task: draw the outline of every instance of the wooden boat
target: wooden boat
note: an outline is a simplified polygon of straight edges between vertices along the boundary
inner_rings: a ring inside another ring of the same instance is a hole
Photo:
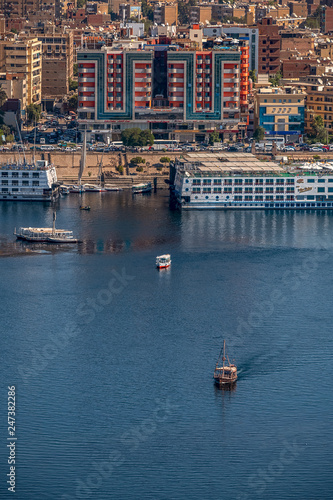
[[[90,210],[90,206],[80,206],[80,210],[84,210],[89,211]]]
[[[56,214],[54,211],[53,216],[53,228],[46,228],[20,227],[17,232],[15,227],[14,235],[18,238],[25,241],[34,242],[64,243],[77,243],[78,239],[74,238],[72,231],[60,229],[55,228]]]
[[[171,258],[170,254],[163,254],[165,255],[157,256],[156,259],[156,266],[158,269],[162,269],[170,267],[171,263]]]
[[[229,386],[237,381],[237,368],[235,364],[231,364],[227,355],[226,354],[225,341],[224,339],[223,347],[218,358],[214,372],[214,380],[216,384],[220,387]],[[220,361],[222,361],[222,367],[220,362]]]

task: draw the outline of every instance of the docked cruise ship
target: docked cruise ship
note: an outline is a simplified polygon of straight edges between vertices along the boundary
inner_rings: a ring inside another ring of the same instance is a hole
[[[313,164],[308,164],[301,167],[284,167],[272,161],[260,161],[253,155],[249,153],[234,153],[223,152],[219,153],[190,153],[174,162],[174,192],[177,200],[183,209],[333,209],[333,164],[327,163],[320,166]]]
[[[18,163],[12,163],[0,164],[0,200],[17,201],[52,201],[58,194],[57,178],[55,166],[53,164],[49,164],[47,160],[37,160],[34,164]]]

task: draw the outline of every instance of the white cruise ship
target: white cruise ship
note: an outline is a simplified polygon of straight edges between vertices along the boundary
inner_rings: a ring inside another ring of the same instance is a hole
[[[55,166],[49,163],[45,160],[37,160],[34,164],[16,163],[12,163],[0,164],[0,200],[17,201],[52,201],[58,195],[57,178]]]
[[[272,161],[260,161],[253,155],[249,153],[226,153],[222,152],[213,154],[190,153],[182,158],[176,160],[174,166],[174,192],[177,200],[183,209],[333,209],[333,169],[332,164],[307,164],[302,167],[295,167],[291,168],[283,167]]]

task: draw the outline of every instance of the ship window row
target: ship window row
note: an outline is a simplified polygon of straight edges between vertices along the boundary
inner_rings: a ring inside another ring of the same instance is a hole
[[[294,185],[294,178],[286,179],[265,179],[265,183],[263,179],[222,179],[217,179],[192,179],[192,185],[205,185],[203,186],[210,185],[243,185],[282,185],[286,184],[289,185]]]
[[[329,179],[320,178],[322,179],[318,179],[318,183],[323,183],[327,181],[327,182],[331,183],[333,182],[333,178],[327,178]],[[315,179],[310,178],[312,179],[307,179],[307,183],[314,183],[315,181]]]
[[[11,174],[11,177],[14,178],[18,178],[19,176],[19,172],[8,172],[4,171],[6,172],[1,172],[1,176],[4,177],[9,177],[9,174]],[[20,172],[22,178],[29,178],[30,176],[30,172]],[[39,178],[39,172],[32,172],[32,177],[35,178]]]
[[[29,180],[23,180],[22,182],[22,186],[29,186],[30,184]],[[14,180],[11,182],[11,186],[19,186],[19,182],[20,181]],[[2,180],[1,183],[2,185],[7,186],[9,185],[9,181],[7,180]],[[39,181],[33,180],[32,182],[32,186],[39,186]]]
[[[324,193],[326,189],[325,187],[319,187],[317,189],[318,193],[321,192],[319,193]],[[328,192],[333,192],[333,188],[329,187],[327,189]]]
[[[224,187],[222,191],[222,187],[214,187],[212,192],[212,187],[203,187],[202,193],[212,193],[210,192],[219,193],[226,193],[230,194],[235,193],[233,194],[240,193],[271,193],[275,194],[273,188],[267,188],[264,191],[264,187],[251,188],[253,187],[245,187],[243,192],[243,187],[235,187],[233,190],[232,187]],[[284,194],[284,187],[278,187],[274,190],[276,194],[280,193]],[[201,187],[193,187],[191,192],[196,194],[201,192]],[[294,193],[294,187],[287,187],[286,192],[289,193]],[[187,187],[185,191],[188,191]]]

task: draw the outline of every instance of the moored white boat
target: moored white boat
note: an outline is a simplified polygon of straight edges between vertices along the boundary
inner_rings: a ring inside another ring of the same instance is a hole
[[[100,186],[95,185],[86,183],[86,184],[83,185],[85,191],[88,192],[106,192],[106,189]]]
[[[144,183],[136,185],[132,187],[132,193],[134,194],[147,193],[152,191],[152,187],[151,182],[147,182],[149,183]]]
[[[159,269],[167,268],[170,267],[171,263],[171,255],[169,254],[163,254],[165,255],[157,256],[156,259],[156,267]]]
[[[72,193],[80,193],[85,192],[85,189],[83,185],[73,185],[69,187],[69,192]]]
[[[22,227],[19,228],[18,231],[14,230],[14,234],[17,238],[25,241],[34,242],[66,243],[77,243],[78,239],[74,238],[72,231],[65,230],[61,229],[56,229],[55,226],[56,215],[54,212],[53,217],[53,228],[44,228]]]

